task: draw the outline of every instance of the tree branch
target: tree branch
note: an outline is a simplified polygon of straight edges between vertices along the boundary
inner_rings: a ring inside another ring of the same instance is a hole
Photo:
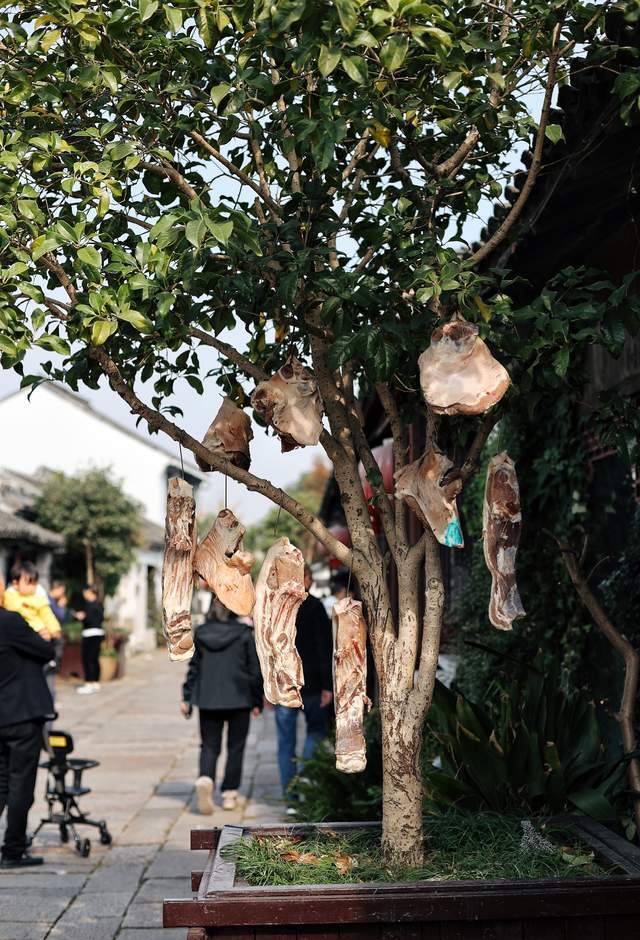
[[[420,706],[427,710],[433,693],[438,662],[445,596],[439,543],[430,529],[425,529],[425,547],[426,551],[425,568],[426,587],[425,596],[425,608],[421,649],[418,677],[414,687],[414,693],[418,698]]]
[[[270,196],[266,196],[259,185],[241,169],[237,167],[218,150],[211,145],[199,132],[192,131],[189,136],[212,156],[233,175],[256,193],[270,210],[276,219],[281,222],[282,221],[277,204],[272,200]]]
[[[375,388],[381,403],[389,421],[392,437],[394,474],[407,464],[407,448],[404,425],[398,409],[394,395],[386,383],[377,383]],[[407,551],[408,547],[407,518],[407,513],[405,501],[396,499],[395,506],[396,542],[399,550]]]
[[[266,381],[269,377],[263,370],[231,345],[213,336],[198,328],[192,328],[190,331],[190,336],[215,349],[236,366],[240,370],[258,382]]]
[[[614,626],[588,584],[588,580],[584,575],[575,549],[553,536],[562,554],[562,558],[578,596],[592,617],[597,626],[623,660],[625,665],[625,676],[622,696],[619,711],[614,715],[620,726],[625,756],[636,751],[637,741],[635,727],[635,707],[640,669],[640,658],[631,644]],[[634,795],[634,815],[637,829],[640,833],[640,761],[636,758],[630,758],[628,769],[630,787]]]
[[[555,86],[558,60],[560,54],[558,47],[561,25],[557,24],[553,31],[552,50],[550,55],[545,93],[540,120],[533,153],[533,158],[524,184],[516,201],[498,229],[465,263],[465,267],[471,267],[478,264],[490,255],[503,241],[521,214],[533,188],[542,165],[541,161],[546,129],[549,117],[553,92]]]
[[[197,195],[196,191],[192,188],[181,174],[172,166],[168,162],[157,163],[153,163],[146,161],[140,161],[139,166],[144,169],[155,174],[172,180],[176,185],[190,200],[194,199]]]
[[[102,347],[89,346],[87,350],[89,357],[95,361],[107,378],[113,390],[126,401],[134,413],[143,418],[151,430],[161,430],[171,438],[189,450],[197,457],[220,472],[245,485],[248,489],[261,494],[287,511],[303,525],[337,558],[345,565],[350,565],[352,560],[352,552],[334,537],[324,525],[298,502],[281,489],[274,486],[268,481],[236,466],[210,450],[183,430],[171,422],[160,413],[144,404],[122,377],[116,364]]]
[[[480,135],[478,128],[473,125],[466,135],[464,140],[458,149],[446,160],[436,165],[434,169],[435,175],[440,179],[451,178],[464,163],[467,157],[475,147],[479,139]]]

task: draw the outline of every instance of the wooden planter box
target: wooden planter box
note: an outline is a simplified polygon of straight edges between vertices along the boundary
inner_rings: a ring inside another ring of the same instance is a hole
[[[191,849],[209,849],[206,869],[192,872],[192,888],[197,898],[164,901],[164,927],[189,927],[188,940],[225,937],[229,940],[285,940],[338,940],[345,937],[367,940],[570,940],[640,940],[640,850],[598,823],[578,816],[571,820],[581,838],[612,868],[612,875],[574,879],[550,879],[531,881],[418,882],[410,884],[310,885],[294,887],[250,887],[236,882],[235,864],[224,860],[219,851],[235,839],[255,832],[265,836],[304,835],[323,829],[350,831],[378,824],[341,824],[270,826],[252,828],[232,826],[209,830],[191,830]]]
[[[81,642],[65,640],[65,644],[60,669],[58,674],[60,678],[68,678],[72,677],[83,678],[83,672],[81,654]],[[125,653],[127,638],[122,636],[117,636],[114,641],[114,646],[118,653],[117,660],[117,667],[115,676],[110,677],[119,679],[124,676],[126,668],[126,658]]]

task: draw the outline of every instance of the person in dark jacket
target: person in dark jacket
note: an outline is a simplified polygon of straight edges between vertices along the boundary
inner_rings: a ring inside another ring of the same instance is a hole
[[[332,666],[333,644],[331,624],[321,600],[309,594],[298,610],[296,622],[296,646],[302,662],[304,677],[304,685],[301,691],[306,728],[306,734],[302,758],[310,758],[316,745],[327,736],[330,708],[333,696]],[[296,772],[296,742],[297,722],[299,710],[278,705],[275,707],[278,744],[278,760],[281,782],[285,798],[289,797],[289,787]],[[304,567],[305,588],[308,592],[312,584],[312,575],[309,566]]]
[[[195,652],[190,662],[183,692],[182,713],[189,716],[194,705],[198,707],[201,739],[200,762],[200,775],[196,781],[196,793],[199,812],[210,815],[214,810],[213,795],[216,767],[221,748],[223,728],[227,725],[227,759],[221,790],[223,809],[232,810],[236,808],[246,740],[248,734],[251,714],[260,715],[263,702],[263,685],[252,629],[239,621],[217,599],[213,606],[215,619],[209,619],[196,628],[194,638]]]
[[[7,824],[1,852],[0,868],[21,868],[42,864],[43,859],[26,854],[26,832],[28,813],[33,803],[38,763],[43,741],[43,727],[45,719],[53,717],[53,703],[42,667],[53,659],[54,651],[52,644],[38,635],[19,614],[0,609],[0,818],[7,809]]]

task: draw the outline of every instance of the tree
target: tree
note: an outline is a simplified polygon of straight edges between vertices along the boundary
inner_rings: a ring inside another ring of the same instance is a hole
[[[1,50],[3,123],[1,224],[3,363],[18,369],[31,344],[54,353],[45,375],[95,387],[103,376],[152,431],[162,431],[221,472],[227,464],[193,438],[168,400],[178,377],[204,391],[198,349],[202,344],[221,353],[217,381],[241,405],[250,380],[262,381],[293,351],[314,370],[329,423],[321,438],[339,487],[352,545],[344,546],[301,503],[253,472],[228,466],[228,474],[289,512],[353,572],[361,588],[380,684],[384,765],[383,844],[390,863],[418,864],[422,857],[420,746],[435,677],[444,594],[439,547],[430,530],[410,545],[403,502],[389,498],[361,426],[358,401],[377,393],[393,432],[395,468],[407,463],[409,423],[427,421],[428,437],[453,454],[462,484],[468,481],[501,409],[481,419],[438,419],[426,410],[418,390],[417,356],[427,345],[434,326],[457,310],[480,323],[482,334],[511,372],[513,392],[530,395],[534,417],[537,386],[561,388],[568,361],[595,341],[619,350],[635,303],[583,271],[573,276],[591,291],[588,304],[573,287],[549,288],[529,308],[516,310],[510,299],[508,270],[489,267],[497,249],[518,232],[524,207],[541,171],[545,141],[559,141],[563,129],[550,118],[552,97],[578,47],[585,50],[581,68],[620,71],[616,49],[601,33],[608,4],[538,0],[430,3],[408,0],[244,0],[109,1],[45,0],[4,13]],[[464,241],[482,200],[501,197],[516,146],[533,138],[532,155],[517,195],[490,238],[473,251]],[[389,550],[384,552],[372,530],[358,465],[365,467]],[[614,86],[631,120],[636,94],[623,74]],[[239,323],[248,333],[244,353],[218,334]],[[388,577],[397,572],[398,615],[391,605]],[[420,621],[421,572],[426,564],[426,613]],[[538,121],[528,106],[539,88],[543,102]],[[150,403],[143,384],[154,384]],[[25,386],[41,380],[25,374]]]
[[[111,479],[106,471],[95,469],[72,477],[57,472],[45,484],[34,508],[39,523],[65,536],[68,551],[79,552],[84,559],[84,577],[87,583],[97,583],[103,587],[106,594],[114,594],[122,576],[128,571],[135,557],[136,547],[139,543],[141,516],[140,506],[123,494],[119,485]]]

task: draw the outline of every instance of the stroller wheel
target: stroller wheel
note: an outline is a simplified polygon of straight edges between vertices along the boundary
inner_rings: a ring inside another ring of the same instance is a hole
[[[64,824],[60,824],[59,829],[60,839],[62,843],[68,843],[69,839],[69,832],[67,826]]]
[[[112,836],[106,828],[102,828],[100,832],[100,843],[104,845],[110,845],[112,842]]]
[[[76,849],[80,855],[84,858],[88,857],[90,853],[91,849],[91,844],[90,839],[86,838],[84,839],[80,839],[76,844]]]

